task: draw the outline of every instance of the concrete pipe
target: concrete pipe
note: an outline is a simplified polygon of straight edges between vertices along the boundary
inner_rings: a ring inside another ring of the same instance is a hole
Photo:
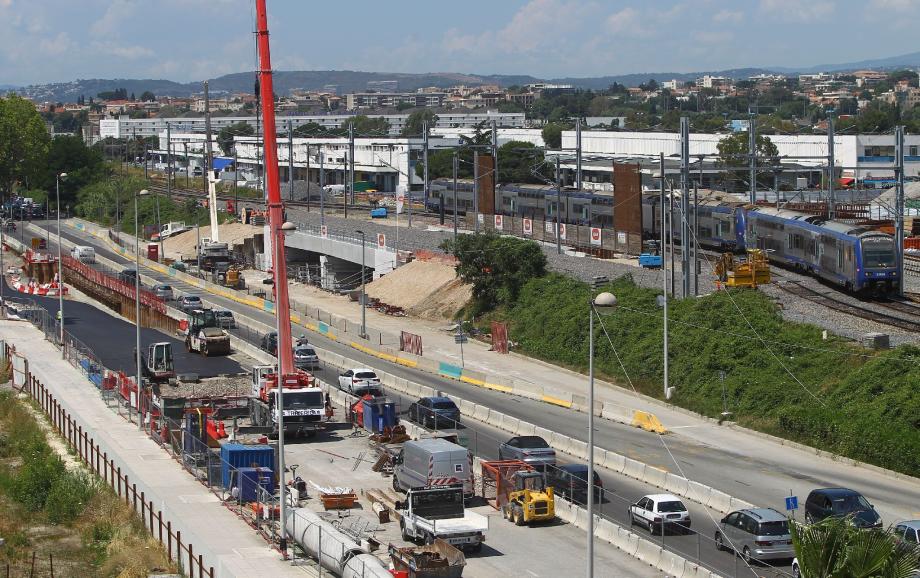
[[[382,562],[374,556],[368,554],[350,537],[341,532],[307,508],[295,508],[288,515],[286,527],[289,536],[310,556],[318,560],[324,569],[344,578],[393,578]]]

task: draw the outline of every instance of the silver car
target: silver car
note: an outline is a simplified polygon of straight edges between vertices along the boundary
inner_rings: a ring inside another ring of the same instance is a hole
[[[173,293],[173,289],[170,285],[163,284],[159,285],[156,285],[151,289],[156,296],[165,301],[171,301],[174,295]]]
[[[541,470],[548,466],[556,466],[556,452],[541,436],[518,436],[510,439],[499,446],[499,460],[519,460]]]
[[[319,366],[319,358],[312,346],[301,345],[296,347],[294,350],[294,362],[296,367],[300,369],[314,369]]]
[[[792,559],[795,555],[787,518],[776,510],[768,508],[756,508],[734,511],[722,519],[715,534],[716,549],[727,549],[740,554],[746,562],[785,559]]]

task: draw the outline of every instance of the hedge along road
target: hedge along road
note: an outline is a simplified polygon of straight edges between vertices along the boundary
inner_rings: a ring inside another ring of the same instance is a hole
[[[916,504],[920,503],[920,484],[915,479],[900,480],[863,468],[849,466],[816,457],[812,468],[805,472],[788,467],[783,460],[783,454],[792,451],[777,443],[769,456],[753,455],[743,447],[715,447],[681,436],[679,430],[665,438],[667,450],[656,435],[612,421],[596,419],[595,444],[656,467],[680,474],[669,454],[679,461],[681,470],[686,477],[757,505],[784,510],[784,498],[792,491],[802,504],[809,490],[820,487],[850,487],[863,493],[878,509],[886,524],[907,518],[920,517]],[[318,334],[311,334],[310,340],[320,347],[356,360],[360,363],[462,398],[582,441],[587,438],[584,413],[478,387],[385,361]],[[199,295],[214,306],[227,309],[272,327],[276,321],[273,315],[207,292],[147,268],[145,275],[171,285],[181,292]],[[98,254],[126,266],[134,264],[110,249],[106,242],[85,232],[63,226],[61,235],[70,241],[95,246]],[[294,326],[295,335],[307,331],[302,326]],[[55,240],[55,226],[51,224],[51,242]]]

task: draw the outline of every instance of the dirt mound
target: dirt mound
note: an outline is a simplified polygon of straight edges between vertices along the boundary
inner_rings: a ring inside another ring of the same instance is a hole
[[[173,258],[194,258],[199,233],[193,228],[178,235],[169,238],[164,241],[164,252],[166,256]],[[227,242],[231,249],[235,245],[240,245],[246,239],[263,232],[264,228],[241,223],[228,223],[219,225],[220,242]],[[210,237],[210,226],[204,226],[200,228],[200,237]]]
[[[415,260],[385,275],[367,286],[367,295],[389,305],[401,307],[410,315],[438,320],[453,318],[457,311],[465,305],[471,297],[471,286],[465,284],[457,278],[453,265],[437,261]]]

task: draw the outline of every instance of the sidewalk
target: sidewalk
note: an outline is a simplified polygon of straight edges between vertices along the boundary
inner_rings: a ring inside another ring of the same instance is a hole
[[[311,567],[292,567],[252,529],[219,502],[218,498],[191,476],[148,436],[107,407],[91,384],[76,370],[60,357],[60,352],[44,339],[42,333],[26,322],[0,320],[0,338],[16,345],[17,352],[28,359],[30,372],[56,397],[63,408],[81,422],[85,433],[120,466],[122,471],[163,513],[163,519],[171,521],[173,530],[181,530],[183,542],[193,545],[195,554],[203,556],[206,564],[214,567],[216,577],[269,578],[280,576],[303,577],[317,574]]]

